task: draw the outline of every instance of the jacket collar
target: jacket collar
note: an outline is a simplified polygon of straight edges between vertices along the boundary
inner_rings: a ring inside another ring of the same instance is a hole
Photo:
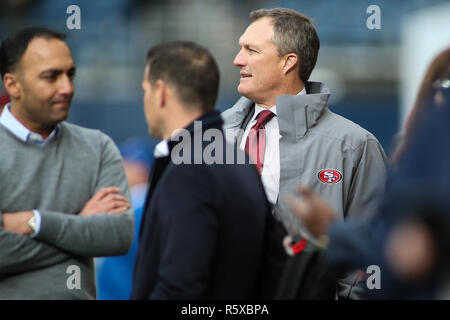
[[[281,136],[288,134],[291,135],[294,131],[297,139],[306,134],[307,130],[314,126],[327,108],[328,100],[331,94],[329,90],[323,83],[317,82],[311,82],[307,81],[305,85],[307,93],[306,95],[283,95],[276,98],[277,114]],[[254,102],[242,96],[231,109],[233,112],[223,114],[228,128],[239,128],[245,118],[254,108]]]
[[[215,111],[210,111],[203,114],[203,115],[196,119],[184,129],[188,131],[193,138],[195,134],[199,134],[202,136],[205,131],[209,129],[214,128],[222,130],[223,120],[219,112]],[[178,141],[172,137],[168,142],[168,146],[170,151],[172,150],[174,146],[183,141],[184,140]],[[196,122],[200,122],[197,125]],[[178,136],[176,134],[174,137]]]
[[[183,143],[184,140],[178,141],[174,141],[170,138],[168,141],[164,140],[159,143],[166,143],[169,150],[164,152],[161,156],[155,158],[152,169],[150,173],[148,190],[143,212],[147,212],[150,204],[150,199],[151,199],[157,184],[166,168],[170,163],[171,160],[170,153],[175,146],[179,143]],[[201,128],[202,130],[206,130],[210,128],[216,128],[220,130],[222,129],[223,120],[220,115],[217,111],[212,111],[204,114],[194,121],[201,121]],[[191,135],[192,138],[195,129],[196,131],[199,127],[194,126],[194,122],[193,122],[185,128]],[[148,214],[144,214],[142,220],[139,234],[139,238],[141,238],[143,233],[143,227]]]
[[[191,133],[193,133],[195,129],[194,124],[195,121],[201,121],[201,125],[204,131],[205,130],[211,128],[216,128],[220,129],[223,123],[223,121],[220,115],[220,113],[214,110],[215,111],[210,111],[205,113],[189,125],[185,129]]]

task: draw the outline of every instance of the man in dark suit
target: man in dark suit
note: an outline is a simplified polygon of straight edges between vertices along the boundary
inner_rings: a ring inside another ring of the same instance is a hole
[[[135,267],[131,299],[246,299],[255,297],[258,276],[261,271],[265,225],[271,211],[256,168],[250,164],[246,155],[235,146],[227,144],[223,132],[221,115],[214,110],[219,84],[219,71],[213,58],[207,50],[191,42],[175,42],[154,47],[147,53],[147,64],[142,85],[144,93],[144,108],[150,134],[163,140],[155,147],[155,156],[139,239],[139,249]]]

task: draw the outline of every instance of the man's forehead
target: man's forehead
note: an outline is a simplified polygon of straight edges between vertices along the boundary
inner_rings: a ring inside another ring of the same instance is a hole
[[[148,80],[149,75],[149,71],[150,69],[148,63],[145,67],[143,74],[143,82],[149,81]]]
[[[250,24],[240,38],[239,43],[247,44],[248,43],[262,43],[273,40],[273,23],[272,19],[267,17],[262,18],[258,19]]]
[[[55,38],[49,39],[41,37],[37,37],[30,42],[20,62],[28,67],[34,66],[40,68],[56,67],[65,68],[70,68],[73,66],[73,62],[70,50],[64,41]]]

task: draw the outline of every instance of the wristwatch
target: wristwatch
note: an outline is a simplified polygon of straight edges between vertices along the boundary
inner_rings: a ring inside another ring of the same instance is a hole
[[[35,215],[32,216],[34,217],[32,217],[28,220],[28,224],[31,229],[32,229],[32,233],[35,233],[37,229],[37,223]]]

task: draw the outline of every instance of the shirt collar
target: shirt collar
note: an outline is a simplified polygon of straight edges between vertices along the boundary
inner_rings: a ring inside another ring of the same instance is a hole
[[[45,140],[44,140],[40,134],[32,132],[28,129],[19,121],[18,121],[10,111],[11,106],[9,102],[5,107],[0,117],[0,123],[20,139],[24,142],[29,142],[37,144],[43,145],[48,143],[57,137],[60,130],[59,123],[56,127]]]
[[[169,155],[169,151],[168,142],[167,140],[162,140],[155,146],[154,151],[154,157],[157,158],[165,157]]]

